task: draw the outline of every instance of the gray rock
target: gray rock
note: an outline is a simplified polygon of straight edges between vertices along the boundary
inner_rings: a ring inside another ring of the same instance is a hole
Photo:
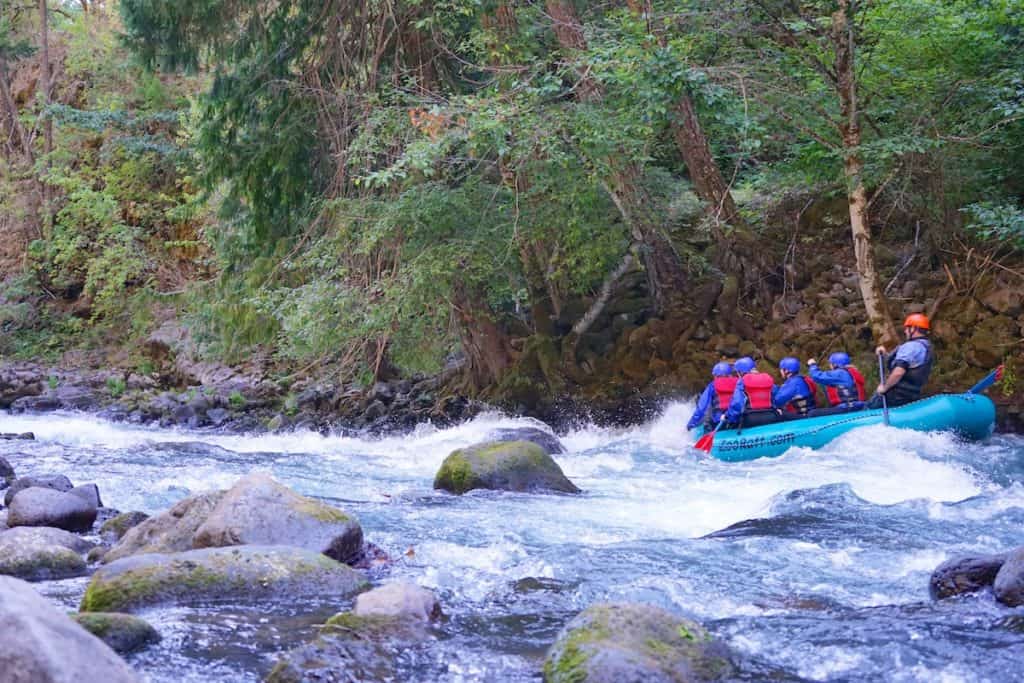
[[[8,514],[7,510],[0,510],[0,533],[8,529],[7,520],[7,514]]]
[[[528,441],[540,446],[548,453],[552,455],[566,453],[566,448],[554,434],[535,427],[523,427],[521,428],[502,428],[493,430],[487,434],[487,440],[499,442],[516,441]]]
[[[379,401],[385,404],[389,404],[393,401],[395,394],[392,386],[385,382],[376,382],[371,388],[368,394],[368,401]]]
[[[35,440],[35,436],[33,432],[25,432],[21,433],[0,433],[0,440]]]
[[[206,416],[210,423],[216,426],[220,426],[230,418],[230,413],[228,410],[221,408],[211,408],[206,412]]]
[[[223,496],[225,491],[216,491],[191,496],[177,503],[168,511],[150,518],[128,530],[117,544],[103,557],[103,561],[108,563],[133,555],[151,553],[168,553],[193,550],[193,538],[197,530]]]
[[[29,584],[16,579],[0,577],[0,631],[3,635],[3,646],[0,650],[0,670],[4,680],[13,683],[83,683],[86,679],[106,683],[136,683],[138,679],[132,670],[104,643],[73,622],[67,615],[35,592]]]
[[[367,583],[359,572],[320,553],[292,547],[248,545],[222,548],[209,548],[179,553],[138,555],[107,564],[93,575],[82,601],[81,612],[126,612],[161,604],[193,604],[214,601],[233,601],[246,602],[314,597],[346,598],[364,589]]]
[[[402,581],[386,584],[358,596],[353,611],[356,616],[365,617],[386,617],[427,622],[439,618],[441,614],[440,604],[432,591],[408,581]]]
[[[561,469],[553,459],[542,447],[527,441],[489,442],[454,451],[444,461],[434,480],[434,488],[460,494],[476,489],[541,492],[545,491],[579,493],[579,489],[567,479]]]
[[[91,483],[77,486],[69,491],[72,495],[76,495],[98,509],[103,507],[100,497],[98,488],[96,484]]]
[[[140,618],[128,614],[114,613],[89,612],[72,614],[70,618],[84,629],[98,638],[119,654],[128,654],[142,649],[161,640],[161,636],[152,625]]]
[[[16,478],[15,472],[12,466],[4,458],[0,457],[0,489],[4,489],[14,482]]]
[[[362,549],[363,537],[361,527],[355,518],[338,509],[316,500],[298,494],[264,474],[255,473],[240,479],[224,496],[209,514],[205,522],[196,530],[193,545],[197,548],[246,544],[295,546],[320,552],[341,562],[349,563],[357,559]]]
[[[86,565],[81,555],[92,547],[91,543],[73,534],[59,529],[44,527],[17,527],[0,533],[0,574],[31,581],[54,580],[80,576],[86,574]]]
[[[150,518],[146,513],[136,511],[119,514],[104,522],[101,526],[99,530],[100,535],[104,542],[113,544],[121,540],[128,531]]]
[[[49,526],[71,531],[82,532],[90,530],[97,516],[97,508],[78,496],[68,492],[62,492],[47,488],[33,487],[20,491],[11,502],[8,514],[8,527],[29,526]]]
[[[934,570],[929,581],[929,591],[932,599],[938,600],[961,594],[978,591],[992,585],[998,573],[1006,560],[1006,553],[988,556],[974,556],[954,558],[943,563]]]
[[[727,648],[715,640],[698,624],[651,605],[625,603],[594,605],[578,615],[567,624],[548,653],[544,665],[544,680],[550,683],[671,683],[720,680],[734,672]]]
[[[1009,553],[994,579],[993,588],[996,599],[1002,603],[1011,607],[1018,607],[1024,604],[1024,547],[1018,547]]]
[[[192,419],[196,417],[196,411],[191,405],[180,405],[172,411],[171,416],[173,420],[179,424],[187,424]]]
[[[58,474],[41,474],[18,478],[11,482],[10,488],[5,493],[4,504],[9,506],[15,495],[22,490],[32,487],[50,488],[59,491],[70,491],[73,487],[72,483],[66,476]]]
[[[60,408],[71,410],[90,410],[96,407],[98,403],[95,393],[90,389],[86,387],[67,385],[63,385],[58,387],[54,393],[59,403]]]

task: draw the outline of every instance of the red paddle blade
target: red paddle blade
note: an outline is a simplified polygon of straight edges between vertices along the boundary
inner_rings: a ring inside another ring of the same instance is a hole
[[[702,436],[695,444],[693,448],[709,453],[712,449],[715,435],[715,431]]]
[[[1004,371],[1004,365],[1000,364],[996,370],[995,381],[1001,381],[1003,377]]]

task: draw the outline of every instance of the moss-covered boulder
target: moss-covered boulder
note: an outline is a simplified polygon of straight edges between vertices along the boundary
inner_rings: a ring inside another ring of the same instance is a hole
[[[106,521],[101,525],[99,530],[100,536],[106,543],[115,543],[121,540],[128,531],[150,518],[145,512],[135,511],[131,512],[121,513]]]
[[[577,493],[581,492],[564,474],[556,462],[542,447],[527,441],[487,442],[454,451],[445,459],[434,480],[434,488],[460,494],[476,489],[485,489],[524,492],[554,492]]]
[[[566,449],[557,436],[549,431],[536,427],[496,428],[487,433],[486,440],[495,442],[528,441],[539,446],[552,455],[565,453]]]
[[[221,498],[194,535],[193,544],[194,548],[215,547],[245,544],[294,546],[317,551],[341,562],[350,563],[359,557],[362,551],[363,537],[362,530],[357,520],[343,511],[317,500],[300,495],[266,475],[255,473],[242,478]]]
[[[225,491],[216,491],[191,496],[180,501],[168,511],[150,518],[128,530],[117,544],[104,555],[103,562],[108,563],[134,555],[153,553],[169,553],[186,551],[193,549],[193,538],[197,529],[205,522],[209,514],[224,495]]]
[[[1012,551],[1006,556],[1006,560],[999,570],[993,581],[993,589],[996,599],[1002,603],[1011,607],[1018,607],[1024,604],[1024,547],[1019,547]]]
[[[71,619],[105,643],[118,654],[126,654],[134,652],[160,641],[161,637],[154,627],[144,620],[129,614],[92,612],[70,614]]]
[[[3,640],[0,650],[0,679],[20,683],[81,683],[85,681],[102,681],[106,683],[134,683],[139,680],[129,667],[104,643],[72,621],[68,616],[34,591],[30,584],[8,577],[0,577],[0,630]]]
[[[992,585],[997,575],[1007,558],[1005,554],[958,557],[940,564],[932,573],[929,583],[930,596],[934,599],[943,599],[957,595],[982,590]]]
[[[726,647],[713,639],[700,625],[648,604],[595,604],[578,615],[567,624],[548,653],[544,666],[544,679],[549,683],[617,683],[632,681],[676,683],[719,680],[734,672]]]
[[[16,527],[0,533],[0,574],[31,581],[55,580],[80,576],[86,574],[86,564],[81,554],[88,551],[93,545],[80,537],[57,528],[41,527]]]
[[[144,554],[120,559],[105,566],[94,574],[88,586],[80,607],[83,612],[125,612],[160,604],[195,604],[215,601],[246,602],[308,597],[349,597],[366,588],[366,581],[360,573],[320,553],[295,547],[247,545],[223,548],[211,548],[171,554]]]

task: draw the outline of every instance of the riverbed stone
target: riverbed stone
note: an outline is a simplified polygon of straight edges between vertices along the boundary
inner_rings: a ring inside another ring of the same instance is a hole
[[[98,486],[92,483],[76,486],[68,492],[75,495],[89,503],[94,507],[98,509],[103,507],[99,492]]]
[[[518,427],[514,428],[502,428],[491,430],[487,435],[487,440],[496,442],[519,441],[529,441],[541,447],[548,453],[552,455],[565,453],[566,449],[559,439],[552,433],[536,427]]]
[[[7,524],[12,528],[22,526],[40,526],[55,527],[69,531],[84,532],[91,529],[97,515],[97,508],[82,498],[69,492],[61,492],[49,488],[31,487],[21,491],[15,496],[10,505]]]
[[[929,581],[929,591],[932,599],[939,600],[966,593],[982,590],[992,585],[997,575],[1007,558],[1006,554],[956,557],[941,564],[933,571]]]
[[[86,679],[110,683],[136,683],[139,679],[128,666],[110,647],[75,623],[63,612],[36,593],[28,583],[8,577],[0,577],[0,631],[3,635],[3,645],[0,649],[0,676],[13,683],[81,683]]]
[[[47,527],[17,527],[0,532],[0,574],[31,581],[55,580],[80,576],[86,574],[86,564],[81,555],[94,545],[76,535],[60,529]]]
[[[69,617],[87,631],[101,640],[116,652],[123,655],[138,651],[161,640],[161,636],[151,624],[140,618],[129,614],[96,612],[73,613]]]
[[[103,557],[103,562],[108,563],[134,555],[152,553],[169,553],[185,551],[193,549],[193,538],[197,530],[206,520],[209,514],[224,495],[225,491],[215,491],[190,496],[180,501],[166,512],[150,518],[128,530],[117,544],[112,547]]]
[[[195,548],[228,546],[244,544],[296,546],[320,552],[341,562],[349,563],[357,560],[362,551],[363,533],[357,519],[325,503],[299,494],[262,473],[253,473],[242,478],[224,495],[195,533],[193,544]]]
[[[367,582],[359,572],[320,553],[295,547],[245,545],[166,554],[151,553],[124,558],[106,565],[94,574],[83,597],[80,609],[84,612],[106,611],[127,612],[162,604],[193,604],[214,601],[258,602],[309,597],[328,597],[347,598],[366,588]]]
[[[9,506],[15,495],[25,489],[33,487],[48,488],[58,491],[65,492],[73,490],[73,484],[66,476],[59,474],[39,474],[37,475],[24,476],[16,479],[10,483],[10,488],[5,492],[4,501],[5,506]]]
[[[580,493],[579,489],[567,478],[554,460],[542,447],[527,441],[487,442],[454,451],[445,459],[434,480],[434,488],[460,494],[476,489],[504,490],[522,492],[553,492]]]
[[[993,589],[996,599],[1000,602],[1011,607],[1018,607],[1024,604],[1024,547],[1019,547],[1009,553],[1004,564],[1000,568],[993,582]]]
[[[671,683],[720,680],[733,672],[729,651],[698,624],[651,605],[628,603],[593,605],[572,619],[561,632],[547,655],[544,666],[544,679],[549,683],[617,683],[630,682]]]
[[[440,604],[432,591],[409,581],[399,581],[386,584],[358,596],[353,611],[356,616],[365,617],[385,617],[428,622],[441,616]]]
[[[9,464],[7,460],[0,456],[0,489],[5,489],[11,485],[15,481],[16,477],[13,467]]]
[[[99,531],[101,539],[108,543],[117,543],[131,529],[149,519],[149,515],[140,511],[130,511],[132,512],[121,513],[105,521],[100,527]]]

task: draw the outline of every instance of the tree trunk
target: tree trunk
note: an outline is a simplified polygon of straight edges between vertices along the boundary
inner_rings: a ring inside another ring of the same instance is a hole
[[[40,17],[40,74],[44,108],[48,108],[50,104],[51,78],[49,54],[48,27],[48,15],[47,0],[39,0],[38,4]],[[50,156],[53,150],[53,134],[52,119],[48,111],[43,111],[44,148],[45,159],[44,164],[44,175],[48,176],[50,168]],[[51,192],[47,181],[44,177],[41,184],[44,216],[44,225],[49,226],[51,222],[52,211],[51,202]]]
[[[604,185],[620,212],[634,239],[641,243],[641,254],[647,274],[650,293],[658,313],[667,314],[678,308],[685,293],[687,278],[681,262],[665,231],[660,217],[664,212],[653,205],[653,200],[641,184],[642,171],[639,166],[616,155],[603,160],[608,170]],[[570,0],[546,0],[546,7],[561,49],[570,58],[587,47],[583,29]],[[599,103],[603,98],[603,91],[599,83],[586,72],[581,72],[575,90],[577,100],[586,103]]]
[[[466,355],[469,366],[467,376],[477,392],[497,383],[513,361],[513,354],[508,337],[495,320],[495,316],[481,291],[457,279],[453,284],[452,293],[452,304],[456,317],[463,349]]]
[[[861,142],[860,113],[858,108],[854,40],[848,0],[839,0],[839,7],[832,17],[832,37],[836,52],[835,67],[841,114],[839,129],[842,139],[850,217],[859,286],[873,333],[882,344],[889,345],[897,342],[899,338],[891,318],[875,264],[868,212],[867,194],[863,179],[863,162],[859,150]]]

